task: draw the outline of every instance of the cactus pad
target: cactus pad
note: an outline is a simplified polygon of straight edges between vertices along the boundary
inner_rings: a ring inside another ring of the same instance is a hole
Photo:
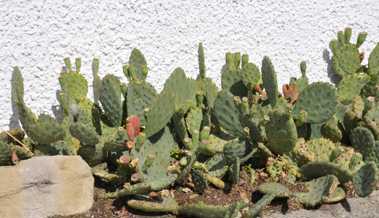
[[[364,127],[357,127],[351,131],[350,136],[350,140],[353,147],[362,153],[363,156],[365,161],[373,161],[379,165],[379,153],[377,153],[376,147],[375,140],[374,136],[370,130]]]
[[[143,183],[148,184],[153,191],[157,191],[167,186],[174,181],[176,177],[174,174],[170,174],[167,170],[172,160],[170,153],[173,150],[178,148],[176,143],[168,128],[165,128],[162,134],[156,135],[148,140],[140,147],[138,151],[134,148],[131,152],[132,159],[138,159],[137,169],[139,174],[143,177]]]
[[[268,141],[267,145],[269,149],[275,153],[280,154],[288,153],[295,147],[297,140],[297,131],[296,126],[292,117],[290,113],[276,110],[269,114],[270,120],[266,126],[266,132]]]
[[[348,75],[343,78],[338,85],[337,92],[337,96],[339,101],[344,104],[348,104],[352,101],[354,97],[359,95],[360,94],[362,89],[369,81],[369,76],[366,74],[361,73],[357,74],[354,74]]]
[[[368,70],[371,75],[379,75],[379,43],[377,43],[377,44],[373,50],[370,54],[369,58],[368,59]]]
[[[133,82],[132,82],[128,85],[127,96],[127,104],[126,102],[128,116],[136,115],[140,118],[142,123],[145,124],[145,122],[144,111],[152,106],[151,104],[153,103],[157,96],[157,94],[155,90],[151,85],[146,82],[137,83]]]
[[[130,57],[129,58],[129,65],[124,73],[127,77],[129,81],[144,81],[146,78],[148,73],[148,69],[146,61],[144,56],[141,51],[136,48],[134,48],[131,53]]]
[[[123,94],[121,90],[121,84],[119,80],[116,76],[108,74],[103,78],[101,88],[101,93],[99,99],[103,108],[105,117],[108,125],[114,127],[120,126],[122,121],[123,115],[123,101],[122,103]]]
[[[276,73],[269,57],[265,56],[262,61],[262,70],[261,68],[262,74],[263,86],[265,89],[267,93],[268,100],[271,105],[271,106],[275,106],[277,101],[278,95],[278,89],[277,78]]]
[[[377,175],[377,169],[374,163],[370,162],[361,167],[353,177],[353,184],[357,194],[361,197],[365,197],[372,193],[375,189],[376,184],[378,180]]]
[[[305,183],[306,186],[309,191],[305,193],[301,192],[299,193],[295,193],[295,195],[302,204],[309,207],[313,207],[322,203],[324,198],[328,196],[330,193],[331,189],[339,183],[338,180],[335,176],[331,175],[327,175],[313,180]]]
[[[324,122],[328,120],[335,114],[336,110],[337,103],[336,94],[335,88],[331,85],[327,83],[321,82],[313,83],[306,87],[300,95],[299,99],[294,108],[293,113],[296,117],[300,116],[301,112],[304,111],[306,112],[306,122],[313,123],[320,123]]]
[[[174,93],[166,92],[161,92],[155,100],[152,105],[151,109],[147,112],[146,117],[146,126],[145,133],[147,137],[149,137],[153,135],[159,131],[166,126],[175,112],[175,100]]]
[[[219,92],[217,96],[214,104],[214,108],[215,116],[223,129],[224,129],[230,134],[236,137],[240,137],[245,135],[244,134],[243,128],[240,122],[240,119],[239,110],[235,104],[233,97],[228,91],[224,90]]]
[[[338,32],[338,40],[332,40],[329,46],[333,53],[332,62],[332,66],[335,73],[340,76],[343,77],[350,74],[356,73],[361,67],[360,62],[361,64],[360,56],[358,48],[363,42],[365,38],[363,33],[360,33],[360,37],[358,37],[357,44],[353,44],[350,42],[351,30],[350,28],[346,28],[344,32]]]

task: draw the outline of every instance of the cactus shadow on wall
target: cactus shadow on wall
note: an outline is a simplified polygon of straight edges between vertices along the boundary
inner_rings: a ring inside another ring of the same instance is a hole
[[[20,128],[21,128],[20,121],[19,123],[19,118],[16,105],[15,104],[14,98],[15,98],[14,94],[15,93],[11,92],[11,102],[12,110],[12,114],[9,120],[9,126],[8,124],[9,129]]]
[[[330,77],[331,82],[337,85],[340,82],[341,78],[336,74],[335,73],[332,68],[332,61],[331,57],[330,52],[328,49],[324,49],[323,52],[323,58],[327,65],[327,72],[329,79]]]

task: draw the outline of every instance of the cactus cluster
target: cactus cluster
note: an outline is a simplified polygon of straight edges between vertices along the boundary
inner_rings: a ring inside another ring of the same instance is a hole
[[[96,178],[113,186],[116,190],[107,194],[109,198],[128,196],[128,207],[146,212],[170,213],[192,217],[235,217],[240,214],[245,217],[256,217],[264,207],[276,198],[294,198],[307,207],[314,207],[323,203],[334,203],[346,198],[346,183],[351,181],[357,194],[363,197],[368,196],[374,189],[378,181],[379,149],[379,45],[370,53],[368,65],[362,65],[359,48],[368,34],[360,33],[355,44],[350,42],[352,31],[348,28],[338,33],[338,39],[331,41],[333,70],[341,79],[335,86],[326,82],[308,82],[305,62],[300,63],[301,77],[292,79],[282,87],[283,93],[279,93],[276,71],[270,57],[264,57],[260,68],[249,60],[248,54],[226,53],[226,62],[221,72],[221,90],[207,77],[204,47],[200,42],[198,49],[199,73],[196,79],[188,78],[182,68],[176,68],[165,83],[162,91],[158,93],[148,81],[148,67],[144,55],[137,48],[132,51],[128,62],[122,69],[129,83],[124,83],[116,76],[108,74],[101,78],[99,74],[99,59],[94,59],[92,63],[93,85],[93,102],[88,96],[88,83],[81,71],[81,60],[77,57],[74,68],[69,58],[64,59],[65,65],[59,77],[60,89],[57,93],[60,116],[54,117],[48,114],[35,115],[24,100],[24,82],[19,68],[15,67],[12,76],[12,101],[23,128],[0,133],[0,165],[9,165],[34,155],[81,155],[93,168],[93,173]],[[249,167],[252,180],[262,175],[266,183],[260,184],[257,189],[265,195],[254,206],[240,202],[224,206],[208,205],[201,203],[179,205],[175,200],[168,198],[158,200],[153,197],[158,192],[174,185],[185,186],[200,194],[210,186],[228,191],[241,180],[240,172]],[[303,184],[305,191],[293,192],[287,184]],[[149,200],[141,200],[141,196]]]

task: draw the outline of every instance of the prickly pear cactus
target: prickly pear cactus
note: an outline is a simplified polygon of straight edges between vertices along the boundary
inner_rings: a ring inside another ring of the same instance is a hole
[[[269,194],[274,195],[277,197],[279,197],[283,198],[288,197],[291,195],[291,191],[285,186],[279,183],[269,182],[265,183],[264,183],[258,186],[258,188],[256,189],[265,194]]]
[[[338,85],[337,90],[337,95],[339,102],[343,103],[344,104],[350,104],[354,97],[360,95],[362,88],[368,83],[370,78],[367,74],[361,73],[356,73],[358,74],[353,74],[345,76],[340,82]]]
[[[337,37],[339,39],[335,40],[335,39],[330,42],[329,46],[333,53],[332,62],[332,66],[335,73],[341,77],[344,77],[348,75],[353,74],[359,71],[361,67],[361,63],[360,54],[358,49],[365,40],[367,33],[361,32],[358,37],[356,44],[351,43],[350,40],[352,32],[351,28],[346,28],[344,32],[340,31],[338,32]]]
[[[363,119],[364,122],[366,127],[371,130],[376,140],[379,140],[379,104],[377,104],[367,111],[364,116]]]
[[[297,131],[295,123],[291,115],[288,111],[274,110],[269,115],[270,119],[266,125],[266,132],[268,141],[267,145],[269,149],[273,152],[277,154],[282,154],[291,152],[295,146],[297,141]]]
[[[306,75],[306,68],[307,68],[305,60],[304,62],[303,60],[300,64],[301,77],[297,79],[295,78],[291,78],[290,83],[290,85],[294,85],[297,89],[300,94],[308,85],[309,83],[309,81]]]
[[[153,106],[152,104],[156,98],[157,94],[155,90],[151,85],[146,82],[137,83],[133,82],[128,85],[127,96],[127,103],[126,101],[128,117],[129,116],[135,115],[140,118],[142,123],[145,124],[145,119],[144,112]]]
[[[195,80],[186,77],[184,70],[180,68],[176,68],[174,71],[166,81],[162,92],[168,92],[173,95],[174,95],[175,99],[174,101],[175,105],[175,110],[177,111],[181,110],[182,111],[187,111],[189,107],[194,106],[196,106],[196,97],[197,85]]]
[[[240,72],[242,79],[243,84],[250,90],[254,88],[260,82],[261,78],[261,74],[258,67],[254,64],[249,62],[249,58],[247,54],[246,54],[242,56],[242,67],[240,71]]]
[[[247,92],[247,88],[244,85],[242,81],[242,76],[240,72],[240,61],[241,57],[240,53],[226,53],[226,63],[223,67],[221,73],[221,86],[223,90],[227,90],[231,92],[233,95],[238,96],[246,96]]]
[[[379,154],[376,147],[375,140],[374,136],[370,130],[364,127],[355,127],[350,134],[350,140],[353,147],[362,153],[363,157],[365,161],[372,161],[376,163],[379,167]]]
[[[368,59],[368,71],[370,75],[379,75],[379,43],[377,43],[375,47],[370,54],[369,58]]]
[[[175,113],[175,98],[173,93],[162,91],[155,100],[152,104],[152,108],[148,110],[146,114],[146,127],[145,131],[144,131],[147,137],[149,137],[153,135],[165,127]]]
[[[262,70],[261,68],[262,74],[263,86],[265,89],[267,93],[268,100],[271,106],[275,106],[279,95],[278,90],[277,78],[276,73],[269,57],[265,56],[262,61]]]
[[[148,73],[148,69],[146,61],[144,56],[141,51],[136,48],[134,48],[131,53],[130,57],[129,58],[129,65],[124,66],[124,73],[130,82],[133,81],[144,81],[146,78]]]
[[[338,178],[332,175],[326,175],[328,176],[321,177],[305,183],[305,185],[308,190],[308,192],[299,192],[294,194],[301,203],[308,207],[313,207],[322,203],[325,197],[327,197],[331,193],[331,189],[335,189],[338,185],[339,183]]]
[[[378,180],[377,169],[377,168],[375,164],[376,163],[370,162],[360,168],[357,172],[353,177],[353,183],[356,193],[361,197],[366,197],[374,191],[375,189],[376,184]]]
[[[198,57],[199,69],[199,73],[198,78],[201,79],[205,79],[206,77],[206,73],[205,58],[203,44],[201,43],[199,43],[198,48]]]
[[[313,123],[322,123],[330,119],[336,112],[337,101],[335,88],[330,84],[322,82],[315,82],[306,87],[300,95],[299,99],[294,108],[293,113],[295,117],[300,117],[302,111],[306,111],[306,122]]]
[[[334,163],[325,161],[314,161],[316,162],[311,162],[301,167],[301,174],[303,175],[304,179],[309,180],[317,178],[328,175],[335,175],[338,179],[340,182],[344,183],[352,180],[353,174],[352,176],[352,172],[347,169],[345,169]]]
[[[342,140],[343,134],[339,126],[339,124],[337,119],[334,115],[331,119],[324,123],[321,127],[321,132],[322,136],[334,142],[339,142]]]
[[[61,126],[55,119],[50,116],[46,114],[42,114],[37,118],[32,111],[28,108],[24,102],[23,97],[23,79],[21,73],[18,68],[15,68],[12,77],[12,95],[14,95],[12,99],[17,108],[19,115],[21,123],[25,131],[30,138],[39,145],[48,146],[52,143],[64,139],[66,134],[64,130]]]
[[[123,94],[121,88],[121,84],[119,80],[116,76],[108,74],[102,80],[101,88],[101,92],[99,97],[102,107],[104,111],[105,120],[109,126],[116,127],[121,125],[123,116]]]
[[[214,110],[215,116],[221,127],[227,131],[230,134],[236,137],[243,137],[245,134],[242,126],[240,120],[240,114],[239,110],[235,104],[233,97],[227,90],[224,90],[219,92],[215,101],[214,106]]]
[[[86,98],[88,91],[88,83],[84,76],[80,72],[80,62],[81,62],[79,58],[76,59],[76,67],[75,71],[72,70],[71,63],[69,58],[65,58],[66,70],[62,71],[59,77],[59,81],[61,89],[58,93],[58,100],[65,113],[69,114],[71,105],[76,103]]]
[[[175,174],[172,174],[167,171],[171,161],[172,161],[170,154],[171,151],[178,148],[176,143],[173,138],[168,128],[165,128],[162,134],[157,135],[152,138],[148,140],[138,149],[132,149],[131,154],[132,159],[138,159],[137,169],[137,173],[141,175],[143,184],[148,184],[151,191],[158,191],[165,187],[169,185],[175,180],[176,176]]]

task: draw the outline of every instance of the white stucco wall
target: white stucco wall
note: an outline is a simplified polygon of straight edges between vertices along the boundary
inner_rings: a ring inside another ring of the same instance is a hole
[[[197,73],[197,43],[202,41],[206,49],[206,63],[209,76],[220,85],[220,70],[224,62],[224,52],[229,51],[248,52],[252,61],[260,65],[262,57],[266,55],[271,57],[277,71],[280,84],[287,82],[288,78],[299,74],[298,65],[301,60],[307,60],[310,79],[328,81],[325,53],[330,39],[335,36],[336,31],[350,25],[353,29],[354,39],[358,31],[369,31],[368,42],[361,47],[367,53],[372,49],[375,42],[379,40],[379,0],[373,0],[253,0],[249,1],[243,0],[234,1],[230,0],[209,1],[199,0],[184,1],[174,0],[149,0],[145,1],[105,0],[73,0],[69,1],[57,0],[0,0],[0,129],[7,129],[11,118],[10,85],[12,66],[20,65],[25,79],[26,101],[35,112],[51,112],[51,106],[56,104],[55,93],[58,87],[57,78],[63,63],[62,59],[67,56],[82,57],[82,71],[88,79],[92,81],[90,68],[92,57],[99,57],[101,61],[101,74],[113,72],[125,81],[120,66],[127,61],[132,48],[137,47],[143,51],[148,62],[150,71],[148,81],[160,89],[172,70],[179,66],[185,69],[188,76],[194,77]]]

